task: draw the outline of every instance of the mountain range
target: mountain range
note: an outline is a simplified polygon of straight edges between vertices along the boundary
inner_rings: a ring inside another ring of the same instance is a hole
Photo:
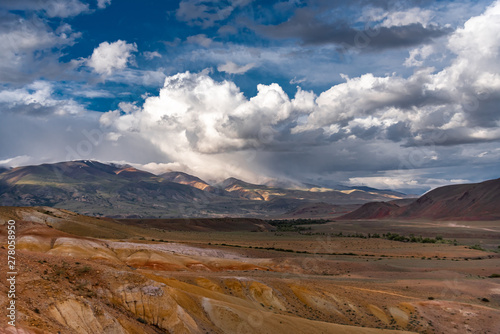
[[[399,200],[384,202],[376,202],[366,203],[356,210],[339,218],[342,219],[367,219],[398,218],[448,220],[493,220],[500,219],[500,178],[479,183],[453,185],[440,187],[435,189],[412,201],[406,200]]]
[[[248,217],[299,217],[305,212],[310,216],[338,213],[352,210],[354,204],[360,205],[372,201],[384,201],[405,198],[405,194],[393,191],[362,187],[354,188],[344,186],[334,189],[311,185],[294,185],[290,188],[278,187],[279,183],[263,185],[252,184],[235,178],[229,178],[217,184],[210,184],[195,176],[176,171],[157,175],[128,166],[101,163],[96,161],[84,160],[20,167],[0,171],[0,205],[11,206],[47,206],[65,209],[88,215],[132,218],[207,217],[235,216]]]

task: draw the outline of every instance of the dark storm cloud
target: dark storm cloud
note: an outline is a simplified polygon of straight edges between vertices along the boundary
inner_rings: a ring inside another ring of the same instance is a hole
[[[298,9],[293,17],[287,21],[277,25],[260,25],[255,27],[256,31],[271,38],[280,39],[298,39],[305,45],[312,45],[333,44],[338,45],[342,48],[355,48],[361,50],[373,51],[387,49],[414,46],[431,42],[433,39],[441,37],[452,32],[451,28],[442,27],[435,25],[430,25],[425,27],[419,23],[415,23],[401,26],[383,27],[367,27],[362,30],[354,28],[346,20],[340,20],[333,22],[323,22],[318,18],[318,14],[310,9]]]
[[[411,136],[409,125],[404,122],[398,122],[386,128],[386,135],[387,139],[392,140],[390,141],[398,142]]]
[[[408,141],[402,146],[407,147],[436,146],[453,146],[469,144],[500,142],[500,131],[496,128],[489,131],[482,129],[463,127],[448,129],[444,130],[440,129],[427,129],[419,132],[419,137],[424,139],[418,139],[414,137],[408,137]]]

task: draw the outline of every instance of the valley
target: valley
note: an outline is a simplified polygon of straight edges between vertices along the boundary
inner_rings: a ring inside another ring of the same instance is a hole
[[[125,224],[120,220],[89,217],[49,207],[28,208],[4,207],[0,211],[2,222],[9,217],[18,223],[18,324],[23,333],[282,333],[297,332],[330,333],[497,333],[500,327],[500,262],[498,221],[443,222],[435,221],[352,221],[335,219],[317,224],[302,225],[306,230],[280,232],[280,227],[260,220],[233,220],[232,229],[219,230],[225,221],[197,220],[178,220],[132,220]],[[413,234],[440,240],[433,243],[401,242],[384,238],[388,233]],[[4,224],[1,228],[2,246],[6,241],[6,229]],[[6,295],[2,284],[2,303]]]

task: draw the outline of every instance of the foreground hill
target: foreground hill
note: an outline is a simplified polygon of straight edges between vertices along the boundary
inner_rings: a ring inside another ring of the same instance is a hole
[[[500,179],[496,179],[474,184],[466,184],[445,186],[430,191],[411,203],[404,205],[396,201],[391,203],[380,202],[366,203],[358,209],[341,217],[341,219],[368,219],[391,218],[460,219],[469,220],[496,219],[500,219]]]
[[[194,176],[180,172],[168,172],[158,176],[129,166],[121,166],[86,160],[20,167],[0,172],[0,205],[13,206],[46,206],[67,209],[86,215],[129,218],[223,217],[228,216],[253,217],[274,217],[295,216],[295,212],[304,207],[316,207],[318,203],[324,203],[328,206],[360,204],[368,202],[403,198],[404,194],[371,188],[363,189],[332,189],[306,185],[302,188],[281,188],[277,186],[251,184],[234,178],[228,179],[218,185],[212,185]],[[328,210],[311,210],[318,215],[328,214]]]
[[[69,211],[45,207],[30,208],[0,207],[0,256],[7,260],[8,244],[6,220],[16,219],[16,328],[0,325],[0,333],[60,334],[207,333],[311,333],[368,334],[433,333],[460,333],[497,333],[500,325],[500,299],[498,279],[500,268],[499,254],[446,243],[427,244],[405,243],[377,238],[368,239],[318,236],[316,228],[326,227],[330,234],[332,226],[319,225],[311,227],[313,234],[263,232],[225,232],[186,230],[190,226],[214,227],[213,219],[172,221],[176,227],[184,226],[184,231],[166,231],[164,221],[137,220],[133,225],[107,218],[86,217]],[[0,286],[0,295],[4,305],[8,302],[9,281],[5,280]],[[487,242],[497,246],[500,232],[490,233],[495,239],[479,239],[482,245]],[[0,261],[0,271],[9,272],[7,261]],[[476,242],[483,232],[477,230],[470,240]],[[374,233],[369,221],[362,232]],[[238,226],[243,220],[234,223],[226,218],[227,226]],[[398,228],[414,230],[407,221]],[[385,226],[398,230],[397,222],[390,222]],[[246,223],[262,223],[247,218]]]

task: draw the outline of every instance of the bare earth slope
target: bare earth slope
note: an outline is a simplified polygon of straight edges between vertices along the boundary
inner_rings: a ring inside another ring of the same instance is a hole
[[[38,211],[31,212],[27,209],[7,208],[1,215],[19,219],[30,214],[33,220],[17,220],[17,315],[18,333],[258,333],[374,333],[402,333],[406,331],[390,331],[372,328],[363,328],[321,320],[310,312],[307,318],[293,312],[301,302],[292,297],[294,289],[300,289],[301,285],[291,285],[272,278],[242,277],[245,272],[266,272],[272,269],[272,262],[258,257],[249,257],[238,252],[172,243],[118,242],[71,235],[51,228],[40,220],[46,218]],[[0,252],[5,256],[6,231],[3,218],[0,237],[3,246]],[[7,300],[7,286],[3,283],[0,287],[0,301],[3,305]],[[0,332],[11,333],[9,327],[3,327]],[[5,272],[5,261],[0,265]]]
[[[366,219],[397,218],[438,219],[473,220],[493,220],[500,219],[500,179],[496,179],[474,184],[466,184],[446,186],[435,189],[422,196],[410,204],[403,206],[394,203],[380,202],[366,203],[358,209],[341,217],[341,219]]]
[[[378,239],[333,238],[294,233],[278,234],[271,232],[168,232],[155,228],[148,230],[119,224],[115,221],[87,217],[61,210],[41,208],[0,208],[0,253],[6,258],[6,219],[16,219],[17,233],[17,333],[207,333],[362,333],[497,333],[500,329],[500,284],[493,274],[500,273],[499,254],[445,244],[410,244]],[[110,232],[118,226],[125,237],[109,239],[90,237],[84,233],[94,233],[98,226]],[[7,303],[7,283],[5,279],[0,286],[0,304]],[[11,329],[1,324],[0,333],[12,333]],[[0,270],[6,271],[6,261],[0,261]],[[79,232],[79,236],[66,232],[72,229]]]

